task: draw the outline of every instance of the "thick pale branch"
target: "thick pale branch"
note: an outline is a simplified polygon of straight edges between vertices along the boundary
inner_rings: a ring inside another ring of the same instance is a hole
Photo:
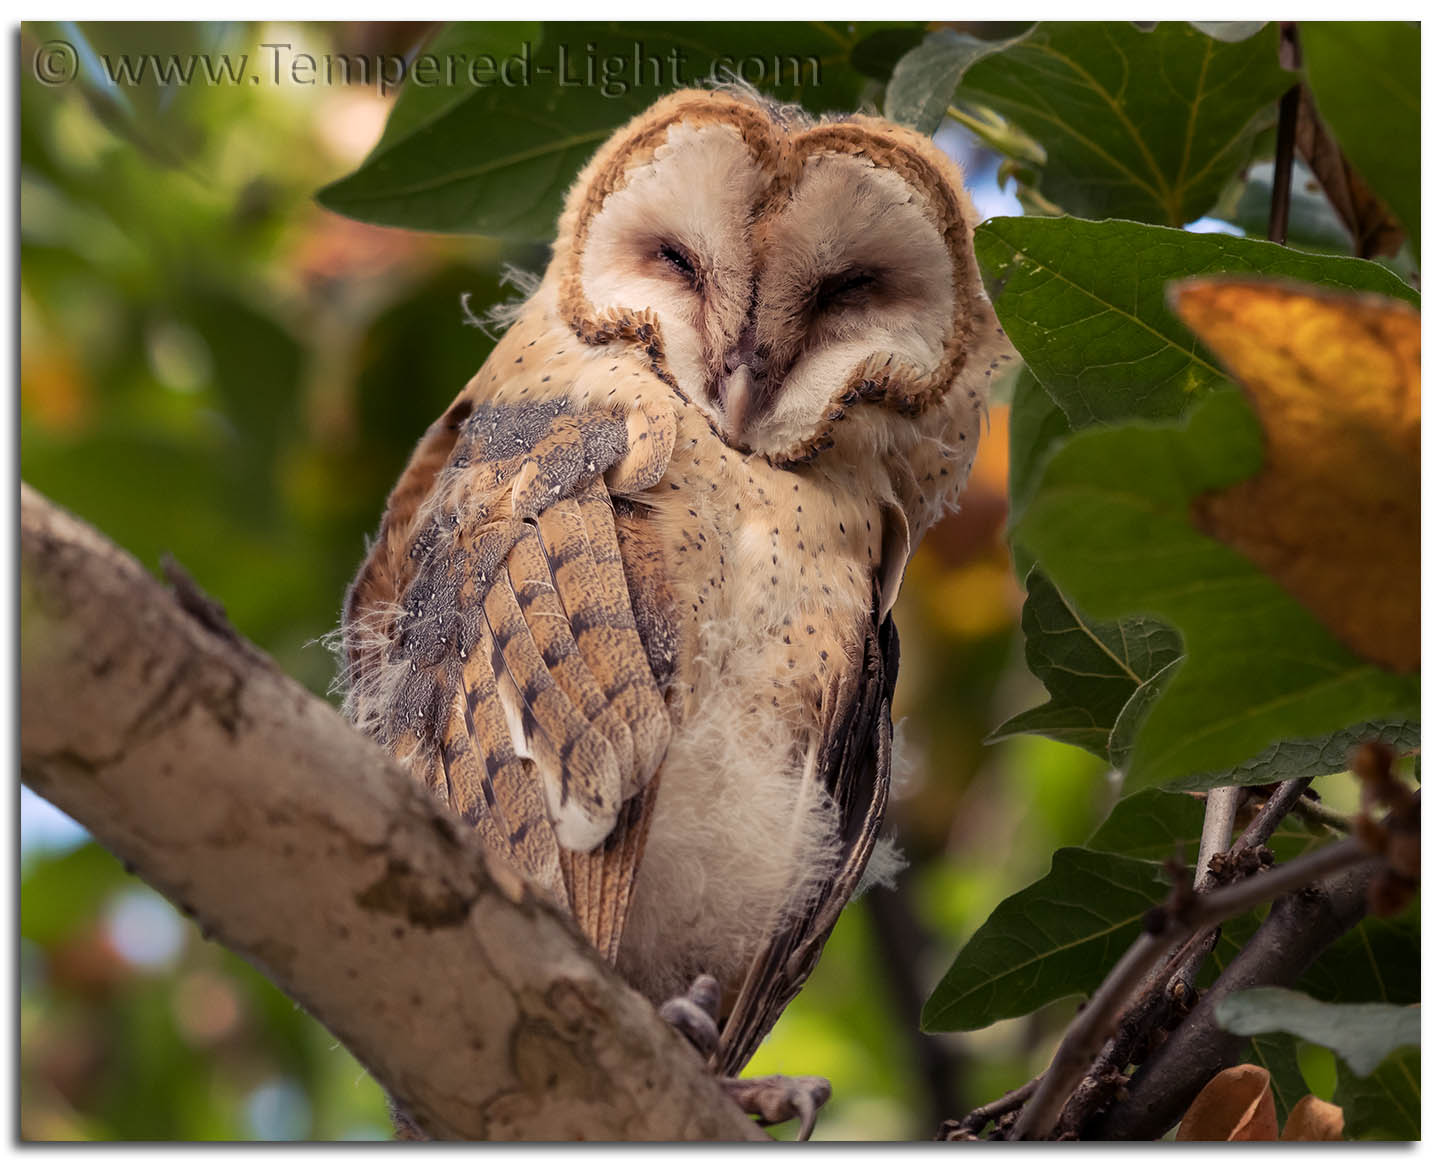
[[[88,827],[97,838],[222,942],[258,966],[335,1034],[430,1133],[440,1138],[671,1139],[761,1137],[684,1042],[589,949],[573,924],[488,863],[477,840],[325,704],[287,678],[195,601],[179,602],[129,556],[22,484],[21,497],[21,764],[23,781]]]

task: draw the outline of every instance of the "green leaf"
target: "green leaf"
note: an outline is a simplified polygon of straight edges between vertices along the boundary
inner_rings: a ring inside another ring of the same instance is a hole
[[[1179,854],[1190,863],[1195,860],[1206,807],[1202,798],[1148,788],[1121,799],[1085,844],[1088,849],[1160,862]]]
[[[516,62],[539,42],[543,26],[538,22],[505,22],[455,22],[443,26],[411,63],[406,82],[401,87],[374,153],[412,134],[475,94],[477,86],[469,82],[494,77],[493,83],[502,83],[503,69],[517,69]],[[434,74],[426,58],[435,60]]]
[[[1218,786],[1264,784],[1291,778],[1324,776],[1346,770],[1348,754],[1353,746],[1365,739],[1381,741],[1403,752],[1415,750],[1420,744],[1420,725],[1414,722],[1367,721],[1320,737],[1287,739],[1273,743],[1248,760],[1230,768],[1185,776],[1168,785],[1171,790],[1203,790]]]
[[[550,238],[568,185],[591,155],[615,129],[665,93],[735,72],[782,100],[799,102],[815,112],[853,109],[869,80],[850,65],[851,52],[870,29],[820,23],[743,25],[720,23],[590,24],[547,23],[538,41],[522,39],[520,54],[503,62],[507,70],[482,87],[458,78],[463,94],[431,92],[423,99],[407,96],[413,77],[397,101],[403,126],[390,132],[356,172],[322,189],[316,197],[329,209],[367,222],[441,232],[477,233],[512,239]],[[446,33],[450,39],[473,44],[487,34],[463,27]]]
[[[984,56],[1004,49],[1011,41],[985,41],[950,28],[942,28],[928,34],[922,42],[900,59],[887,84],[883,109],[887,118],[929,135],[934,133],[941,123],[963,74],[972,63]]]
[[[1247,158],[1253,137],[1274,118],[1275,101],[1296,79],[1279,67],[1276,35],[1266,30],[1240,42],[1224,42],[1184,23],[1167,22],[1146,33],[1125,22],[1045,22],[1004,51],[980,57],[965,70],[958,97],[989,107],[1020,126],[1044,147],[1048,159],[1041,176],[1041,193],[1069,212],[1088,217],[1114,216],[1180,227],[1207,212],[1224,186]]]
[[[902,58],[920,44],[926,35],[925,25],[919,23],[899,23],[894,25],[886,24],[870,32],[862,32],[862,37],[855,45],[850,54],[850,64],[858,73],[877,81],[887,82]]]
[[[1345,1118],[1345,1136],[1350,1139],[1421,1140],[1420,1086],[1421,1072],[1421,1049],[1403,1049],[1392,1055],[1368,1077],[1360,1078],[1339,1061],[1337,1089],[1332,1100],[1343,1108]]]
[[[1176,419],[1205,392],[1229,381],[1220,365],[1166,305],[1166,285],[1185,277],[1228,272],[1292,279],[1341,290],[1358,290],[1390,295],[1418,306],[1419,295],[1379,264],[1360,259],[1306,254],[1267,242],[1220,235],[1202,235],[1120,221],[1029,218],[992,218],[976,230],[976,252],[989,294],[1009,338],[1074,428],[1133,419]]]
[[[1008,424],[1009,452],[1008,523],[1012,525],[1023,510],[1039,475],[1039,470],[1046,458],[1072,430],[1064,414],[1026,366],[1021,363],[1013,381]],[[1013,568],[1018,578],[1023,580],[1035,562],[1033,557],[1012,538],[1011,545]]]
[[[1012,520],[1023,509],[1037,481],[1046,458],[1072,430],[1064,414],[1027,366],[1022,365],[1014,380],[1009,417],[1009,501]]]
[[[1164,619],[1181,631],[1186,659],[1142,723],[1130,751],[1127,786],[1134,790],[1245,762],[1279,739],[1320,737],[1358,719],[1409,720],[1418,712],[1419,680],[1363,663],[1285,591],[1238,553],[1196,530],[1189,515],[1194,497],[1253,474],[1262,466],[1262,443],[1257,421],[1238,391],[1215,392],[1197,408],[1186,427],[1143,425],[1080,432],[1052,456],[1015,534],[1044,563],[1056,582],[1092,619],[1142,615]]]
[[[1027,597],[1022,613],[1028,667],[1045,684],[1051,701],[1015,716],[992,732],[992,740],[1022,733],[1037,733],[1081,747],[1105,759],[1113,723],[1139,686],[1180,654],[1180,643],[1174,630],[1152,619],[1132,617],[1104,624],[1087,618],[1035,567],[1027,577]]]
[[[1412,1005],[1421,1001],[1421,933],[1419,904],[1416,900],[1399,914],[1386,917],[1371,914],[1327,948],[1299,979],[1298,988],[1322,1001],[1334,1003],[1380,1002],[1395,1005]]]
[[[1132,748],[1137,733],[1149,712],[1179,668],[1183,659],[1178,656],[1149,677],[1137,688],[1118,714],[1107,742],[1107,759],[1115,769],[1125,771],[1129,763]]]
[[[964,947],[923,1008],[922,1028],[929,1032],[977,1029],[1004,1018],[1024,1015],[1049,1002],[1072,995],[1090,993],[1140,932],[1142,916],[1165,896],[1166,890],[1157,863],[1078,848],[1063,848],[1055,853],[1049,875],[1003,901]]]
[[[1371,1074],[1396,1048],[1421,1044],[1420,1007],[1379,1004],[1327,1004],[1305,994],[1284,988],[1267,987],[1250,989],[1228,995],[1216,1004],[1217,1023],[1232,1033],[1244,1036],[1283,1031],[1333,1050],[1350,1070],[1360,1077]]]
[[[1302,23],[1300,27],[1303,66],[1320,112],[1347,159],[1352,163],[1408,230],[1415,254],[1420,254],[1421,200],[1421,24],[1392,21]]]

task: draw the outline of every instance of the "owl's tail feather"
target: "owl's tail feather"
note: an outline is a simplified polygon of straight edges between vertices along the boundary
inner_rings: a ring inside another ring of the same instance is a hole
[[[561,866],[571,897],[571,907],[583,931],[608,962],[615,964],[632,898],[636,869],[644,849],[659,779],[654,777],[643,791],[624,805],[615,829],[599,849],[585,853],[561,851]]]

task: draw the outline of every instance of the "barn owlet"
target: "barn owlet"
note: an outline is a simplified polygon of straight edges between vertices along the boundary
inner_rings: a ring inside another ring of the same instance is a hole
[[[391,495],[378,535],[349,593],[343,618],[351,714],[539,888],[572,912],[587,936],[635,987],[659,1003],[705,973],[720,981],[723,1021],[713,1064],[726,1076],[739,1071],[804,980],[871,855],[888,790],[897,640],[889,613],[912,547],[962,490],[978,437],[984,383],[1009,350],[981,289],[971,241],[975,217],[954,164],[919,134],[862,115],[817,123],[744,92],[683,90],[661,100],[608,139],[570,189],[548,270],[482,368],[426,433]]]

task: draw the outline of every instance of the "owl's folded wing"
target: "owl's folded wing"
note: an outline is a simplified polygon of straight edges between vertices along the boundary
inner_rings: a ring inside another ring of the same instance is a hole
[[[715,1059],[722,1075],[734,1076],[742,1069],[815,967],[826,939],[854,893],[874,849],[886,803],[890,780],[892,735],[891,704],[897,676],[899,645],[891,615],[879,616],[879,603],[865,634],[863,655],[853,686],[835,702],[815,773],[837,806],[841,843],[833,873],[809,906],[777,930],[752,963],[723,1028]]]
[[[624,413],[576,407],[565,399],[525,404],[469,406],[464,396],[423,441],[393,495],[382,530],[347,600],[345,633],[355,718],[410,764],[411,772],[478,828],[490,846],[573,911],[601,952],[614,960],[655,792],[653,777],[670,740],[669,717],[634,616],[618,541],[612,496],[643,492],[661,479],[675,441],[675,417],[663,407]]]

